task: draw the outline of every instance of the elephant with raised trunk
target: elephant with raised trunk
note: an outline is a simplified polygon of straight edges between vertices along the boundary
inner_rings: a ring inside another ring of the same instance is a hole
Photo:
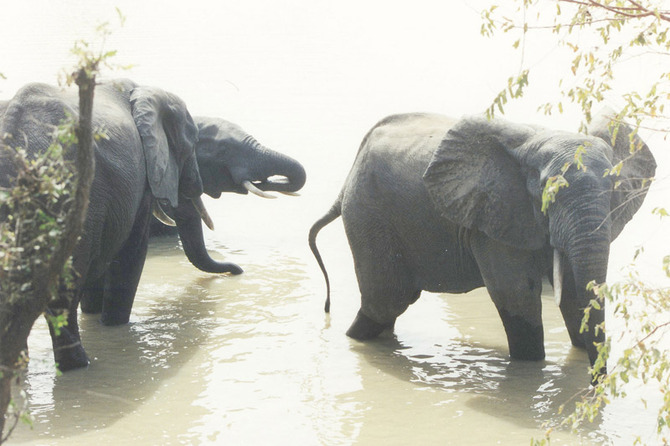
[[[610,244],[641,205],[657,164],[647,146],[624,124],[619,125],[614,144],[607,117],[597,118],[587,135],[561,132],[475,116],[455,121],[444,116],[428,114],[407,114],[388,117],[377,124],[365,137],[342,190],[329,212],[312,226],[308,241],[329,285],[327,273],[316,245],[316,236],[323,227],[341,215],[352,252],[361,295],[361,307],[347,334],[359,340],[372,338],[394,325],[396,318],[418,299],[421,291],[463,293],[485,285],[499,313],[507,336],[510,355],[513,359],[538,360],[545,358],[540,296],[543,276],[552,281],[572,345],[586,349],[592,365],[598,355],[594,343],[604,341],[604,331],[595,329],[604,319],[603,308],[591,310],[587,331],[579,332],[584,310],[595,295],[586,289],[589,282],[603,283],[606,276]],[[569,165],[563,176],[570,185],[559,190],[546,213],[541,210],[544,185]],[[626,159],[618,177],[607,173],[622,160]],[[583,148],[581,168],[573,162],[578,148]],[[629,135],[636,146],[635,154],[631,156]]]
[[[276,198],[268,192],[274,191],[290,195],[301,189],[306,179],[305,170],[299,162],[287,156],[267,148],[237,125],[219,118],[194,117],[199,130],[199,137],[196,147],[196,154],[205,193],[214,198],[219,198],[222,192],[232,192],[242,194],[252,193],[265,198]],[[174,226],[175,220],[182,222],[177,227],[187,255],[193,265],[206,272],[218,273],[226,271],[228,267],[211,259],[204,248],[202,240],[202,227],[198,216],[187,209],[190,213],[181,212],[175,215],[168,211],[166,215],[157,214],[158,220],[152,220],[152,235],[173,234],[162,222],[169,226]],[[241,272],[239,266],[234,272]]]
[[[61,290],[57,299],[50,304],[48,312],[55,314],[67,312],[67,326],[58,333],[50,327],[55,359],[62,371],[86,366],[89,361],[80,339],[76,312],[81,301],[84,311],[101,312],[101,320],[106,326],[127,323],[146,256],[152,212],[167,221],[166,213],[172,214],[181,234],[186,255],[198,267],[218,272],[241,273],[241,269],[236,264],[214,261],[208,256],[203,241],[200,219],[212,224],[202,204],[203,189],[212,196],[230,187],[239,192],[237,181],[254,190],[279,188],[288,191],[300,189],[305,181],[304,171],[299,164],[291,170],[282,166],[279,171],[264,170],[255,162],[229,173],[214,159],[205,157],[207,166],[221,169],[216,174],[206,171],[217,178],[201,178],[196,153],[197,144],[215,146],[217,121],[202,117],[196,125],[182,99],[158,88],[140,86],[129,80],[115,80],[96,86],[93,116],[93,129],[103,131],[105,136],[96,139],[94,143],[96,169],[90,195],[90,202],[82,236],[73,254],[74,292]],[[6,145],[24,147],[31,156],[43,152],[53,140],[54,129],[68,116],[78,117],[77,91],[40,84],[29,84],[18,91],[12,100],[0,104],[0,132]],[[0,166],[0,186],[11,187],[15,174],[10,164],[3,162]],[[279,185],[267,179],[274,174],[286,176],[286,181]],[[216,158],[215,149],[202,151]],[[246,155],[252,160],[263,158]]]
[[[302,165],[294,159],[265,147],[238,125],[220,118],[197,116],[193,118],[198,130],[198,139],[194,148],[204,193],[218,199],[224,191],[245,194],[250,192],[264,198],[276,198],[268,192],[278,192],[292,196],[302,188],[306,180],[306,174]],[[173,228],[179,234],[185,254],[194,266],[205,272],[239,274],[243,272],[242,268],[233,263],[216,261],[209,256],[204,243],[202,221],[213,231],[213,221],[202,218],[193,206],[163,207],[155,203],[153,209],[154,217],[150,225],[150,234],[171,234]],[[104,295],[109,292],[112,281],[103,277],[87,286],[81,300],[81,309],[86,313],[102,313],[102,322],[108,325],[126,324],[130,313],[130,306],[120,307],[116,305],[116,310],[123,310],[123,317],[110,319],[103,307]]]

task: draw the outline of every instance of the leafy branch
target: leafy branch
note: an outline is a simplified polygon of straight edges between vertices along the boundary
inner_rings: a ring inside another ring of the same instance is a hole
[[[630,136],[630,155],[605,173],[613,177],[615,188],[628,187],[617,180],[621,170],[640,148],[634,143],[634,136],[639,129],[670,134],[668,106],[670,102],[670,71],[667,64],[646,64],[648,80],[632,89],[624,89],[617,80],[621,67],[630,62],[645,63],[650,59],[670,56],[670,10],[661,8],[661,2],[654,0],[557,0],[554,14],[547,13],[546,5],[537,0],[517,0],[516,15],[522,22],[501,15],[497,4],[482,12],[482,36],[493,36],[499,33],[522,33],[512,46],[521,50],[522,80],[517,76],[510,77],[505,88],[495,96],[487,111],[487,117],[492,118],[496,112],[504,114],[504,107],[509,99],[522,97],[529,86],[530,70],[524,67],[526,34],[531,31],[550,30],[570,56],[570,61],[558,82],[561,98],[539,105],[538,110],[544,114],[563,113],[567,102],[579,106],[584,118],[579,129],[585,133],[592,116],[592,110],[598,104],[614,98],[623,104],[619,113],[613,117],[612,136],[616,138],[618,126],[624,120],[635,125],[635,129]],[[609,337],[598,348],[599,356],[592,369],[596,370],[607,362],[611,362],[608,375],[585,393],[576,395],[575,407],[560,425],[574,429],[586,421],[593,421],[611,399],[625,397],[627,386],[634,380],[645,385],[655,383],[662,395],[656,419],[658,438],[667,443],[670,432],[670,354],[658,346],[660,339],[670,334],[670,289],[650,286],[632,271],[621,283],[590,285],[597,297],[585,311],[585,321],[591,308],[598,308],[607,301],[613,306],[615,316],[623,320],[625,328],[617,344],[627,346],[616,358],[611,357],[613,340]],[[560,189],[567,186],[563,174],[573,163],[579,168],[580,153],[575,153],[575,160],[565,165],[563,172],[547,181],[543,195],[543,206],[548,206]],[[666,277],[670,279],[670,255],[665,255],[660,266]],[[652,213],[664,219],[670,214],[664,207],[657,207]],[[537,445],[549,444],[551,427],[543,439],[533,441]],[[637,179],[644,188],[649,179]],[[533,17],[538,21],[532,24],[528,17]],[[640,334],[630,340],[630,333]],[[529,14],[532,8],[538,14]],[[640,247],[635,258],[642,252]]]
[[[20,419],[26,420],[27,412],[18,408],[11,398],[11,385],[28,362],[26,352],[27,338],[34,322],[46,310],[58,287],[68,289],[72,280],[71,256],[83,228],[94,172],[93,135],[92,120],[94,91],[100,67],[110,66],[109,59],[116,55],[115,51],[93,50],[86,42],[78,41],[72,51],[78,57],[77,68],[64,76],[67,85],[76,84],[79,91],[79,116],[76,120],[70,116],[55,129],[52,143],[47,150],[35,157],[29,156],[23,147],[10,147],[0,140],[0,156],[13,173],[10,177],[11,187],[0,188],[0,296],[0,443],[5,442]],[[66,323],[65,314],[48,315],[56,331]],[[14,421],[5,434],[6,413],[9,409]],[[103,24],[98,30],[104,39],[109,35],[108,24]],[[74,153],[74,162],[64,155]]]

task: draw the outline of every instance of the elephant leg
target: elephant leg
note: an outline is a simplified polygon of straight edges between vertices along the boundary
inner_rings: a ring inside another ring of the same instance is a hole
[[[54,359],[59,369],[63,372],[73,369],[85,367],[90,363],[82,344],[79,331],[77,313],[78,302],[75,292],[62,284],[59,288],[59,296],[56,302],[49,306],[46,311],[46,315],[52,340]],[[58,328],[53,325],[62,315],[65,315],[67,324]]]
[[[129,320],[132,307],[147,253],[151,213],[149,212],[150,198],[147,194],[143,201],[129,238],[110,264],[107,273],[102,306],[101,323],[109,326],[126,324]]]
[[[358,340],[373,339],[385,330],[393,329],[396,318],[418,299],[421,290],[416,288],[414,281],[403,257],[391,235],[381,230],[371,234],[367,231],[348,231],[347,235],[351,246],[355,264],[355,269],[361,294],[361,307],[355,319],[347,332],[348,336]]]
[[[528,360],[540,360],[545,358],[543,327],[541,315],[542,263],[540,256],[533,252],[514,249],[478,233],[472,237],[471,243],[473,254],[479,266],[481,274],[490,296],[495,304],[502,321],[507,337],[511,359]]]
[[[103,274],[102,276],[88,285],[82,290],[80,302],[82,312],[89,314],[99,314],[102,312],[105,289],[107,281],[107,274]]]

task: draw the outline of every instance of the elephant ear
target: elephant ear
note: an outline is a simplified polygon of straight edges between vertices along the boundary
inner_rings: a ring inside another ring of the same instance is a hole
[[[544,228],[536,219],[531,197],[527,189],[527,181],[515,150],[536,133],[535,129],[498,120],[490,121],[482,117],[471,117],[463,119],[450,129],[438,147],[424,175],[424,181],[430,196],[443,217],[458,225],[481,231],[494,239],[513,246],[528,249],[537,249],[543,246],[546,237]]]
[[[157,200],[167,200],[171,206],[176,207],[178,203],[178,196],[180,192],[189,198],[198,197],[202,192],[202,186],[195,155],[195,145],[197,141],[197,129],[184,103],[177,97],[160,89],[149,87],[135,87],[132,92],[130,98],[133,119],[140,135],[145,156],[148,181],[153,195]]]
[[[588,129],[589,134],[602,139],[613,148],[612,164],[616,167],[621,162],[621,168],[618,176],[613,177],[615,187],[612,193],[611,205],[612,221],[612,240],[618,236],[626,224],[642,205],[650,184],[650,179],[655,175],[656,163],[654,157],[646,144],[628,124],[620,120],[616,112],[610,108],[606,108],[596,115]]]

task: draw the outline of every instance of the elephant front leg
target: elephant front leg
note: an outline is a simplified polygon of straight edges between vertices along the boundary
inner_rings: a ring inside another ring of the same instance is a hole
[[[106,283],[104,287],[104,296],[102,306],[101,323],[109,326],[126,324],[129,320],[136,292],[143,268],[148,248],[149,232],[149,224],[151,216],[150,211],[142,212],[142,207],[129,238],[110,264],[106,276]]]
[[[510,312],[507,305],[495,303],[497,299],[493,299],[499,314],[505,330],[508,342],[510,358],[520,360],[541,360],[545,358],[544,340],[542,323],[535,322],[535,318],[531,317],[527,314],[514,314]]]
[[[541,268],[542,262],[540,257],[533,252],[516,250],[494,241],[483,237],[473,242],[473,253],[478,264],[485,284],[501,318],[506,334],[511,358],[521,360],[541,360],[545,358],[544,338],[541,311],[542,272]]]

